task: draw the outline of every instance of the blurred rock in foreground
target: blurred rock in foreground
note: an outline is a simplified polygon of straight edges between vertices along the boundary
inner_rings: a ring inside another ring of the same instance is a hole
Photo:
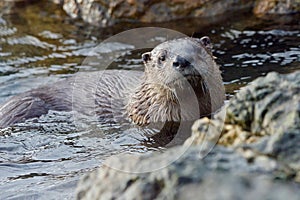
[[[251,150],[255,160],[255,155],[264,155],[273,158],[277,161],[286,165],[295,170],[300,172],[300,71],[287,75],[280,75],[274,72],[270,73],[265,77],[258,78],[246,87],[241,89],[229,102],[225,109],[226,113],[225,124],[223,127],[223,120],[218,120],[218,116],[216,120],[209,120],[205,118],[197,120],[192,128],[193,132],[192,136],[186,141],[186,145],[190,142],[197,145],[207,142],[214,139],[220,135],[219,130],[224,127],[220,138],[218,138],[218,144],[224,146],[237,148],[242,147],[248,150],[248,155]]]
[[[143,156],[138,157],[132,156],[118,156],[110,159],[107,164],[118,167],[121,171],[104,166],[82,178],[77,189],[77,199],[101,199],[105,200],[112,199],[150,199],[200,199],[222,199],[226,200],[239,199],[291,199],[298,199],[300,193],[299,186],[292,185],[292,183],[285,183],[278,181],[274,181],[273,176],[263,176],[258,174],[263,173],[267,173],[272,169],[264,169],[264,166],[254,163],[249,165],[244,158],[233,151],[222,148],[215,148],[210,155],[202,160],[199,159],[200,150],[200,146],[190,148],[183,156],[174,162],[159,170],[148,173],[127,173],[128,170],[134,172],[145,169],[150,169],[149,166],[154,167],[163,163],[167,164],[168,160],[178,156],[179,151],[182,151],[182,147],[177,147],[172,149],[161,155]]]
[[[172,148],[161,154],[153,154],[140,156],[128,155],[121,155],[110,158],[101,168],[83,177],[79,183],[77,190],[77,199],[200,199],[255,199],[299,199],[300,193],[300,71],[287,75],[282,75],[272,72],[265,77],[259,78],[244,88],[234,97],[230,101],[216,117],[212,120],[205,118],[196,121],[193,127],[193,135],[181,146]],[[220,117],[225,112],[225,125]],[[218,143],[213,149],[206,148],[214,144]]]

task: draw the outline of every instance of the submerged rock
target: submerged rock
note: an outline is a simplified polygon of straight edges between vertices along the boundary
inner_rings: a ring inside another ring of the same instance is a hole
[[[104,166],[82,178],[77,189],[77,199],[194,199],[220,199],[299,199],[300,193],[300,104],[300,71],[287,75],[280,75],[276,73],[270,73],[265,77],[259,78],[244,88],[212,119],[203,118],[197,121],[192,128],[193,134],[183,146],[171,148],[164,153],[139,156],[127,155],[122,155],[110,158]],[[214,143],[218,144],[212,149],[210,148]]]

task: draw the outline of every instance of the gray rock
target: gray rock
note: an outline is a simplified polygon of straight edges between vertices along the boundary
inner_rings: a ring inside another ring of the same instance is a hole
[[[109,159],[104,166],[82,178],[77,189],[77,199],[200,199],[250,199],[299,199],[300,193],[300,119],[300,71],[287,75],[280,75],[276,73],[270,73],[265,77],[259,78],[244,88],[218,113],[211,119],[203,118],[197,121],[192,127],[193,135],[187,140],[183,146],[170,149],[161,154],[153,154],[140,156],[126,155],[117,156]],[[213,149],[212,146],[216,143],[218,143]]]
[[[190,143],[197,145],[202,144],[207,141],[220,144],[226,146],[239,147],[246,148],[248,152],[245,154],[249,155],[249,151],[252,151],[251,159],[255,159],[257,155],[265,155],[269,157],[275,158],[276,161],[288,166],[296,171],[300,170],[300,112],[300,71],[286,75],[280,75],[274,72],[270,73],[265,77],[259,78],[246,87],[240,90],[240,92],[230,100],[228,104],[223,108],[222,112],[218,113],[213,120],[205,119],[198,120],[192,127],[193,133],[191,137],[186,141],[186,145]],[[227,113],[221,119],[222,113]]]
[[[167,0],[159,1],[135,0],[113,0],[111,1],[105,0],[53,0],[52,1],[61,5],[68,15],[74,18],[79,18],[86,22],[103,27],[111,25],[117,22],[126,22],[130,21],[147,22],[159,22],[191,17],[207,17],[221,14],[230,11],[245,9],[251,9],[255,1],[231,0],[218,0],[213,2],[200,0],[187,0],[171,1]]]
[[[298,12],[299,14],[300,10],[300,1],[298,0],[277,1],[272,0],[257,0],[254,9],[254,13],[258,16],[275,15],[290,14]]]
[[[261,173],[266,174],[272,170],[265,169],[255,163],[249,164],[246,159],[232,150],[221,147],[217,147],[206,157],[203,160],[199,159],[201,152],[201,146],[195,146],[187,150],[182,147],[176,147],[161,154],[137,156],[129,155],[117,156],[109,159],[104,166],[82,178],[77,188],[77,199],[178,199],[212,199],[281,199],[289,197],[289,199],[299,199],[300,191],[298,186],[292,186],[291,183],[283,183],[273,180],[272,176],[258,175]],[[186,151],[182,156],[178,158],[178,156],[182,151]],[[174,159],[174,162],[168,163]]]
[[[230,116],[227,122],[234,124],[239,124],[244,130],[248,131],[253,135],[258,135],[266,137],[264,140],[258,140],[256,144],[251,146],[252,150],[274,157],[280,162],[287,164],[290,167],[296,170],[300,170],[300,87],[300,71],[287,75],[280,75],[276,73],[270,73],[264,78],[260,78],[255,81],[249,86],[242,90],[229,104],[227,110],[227,116]],[[243,112],[239,112],[239,110],[243,110]]]
[[[23,7],[30,4],[37,2],[39,1],[37,0],[1,0],[0,3],[0,16],[7,14],[12,14],[16,12],[16,7]]]
[[[232,124],[238,124],[245,130],[255,133],[259,133],[267,135],[272,135],[275,133],[285,133],[287,130],[292,131],[300,130],[300,115],[299,117],[300,109],[300,71],[291,74],[287,75],[280,75],[274,72],[270,73],[265,77],[261,77],[254,81],[248,86],[244,88],[234,97],[232,99],[228,105],[226,116],[227,114],[226,122]]]

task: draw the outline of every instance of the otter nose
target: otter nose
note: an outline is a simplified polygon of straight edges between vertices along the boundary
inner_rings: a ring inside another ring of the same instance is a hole
[[[180,56],[177,56],[174,62],[173,63],[173,67],[180,70],[180,69],[182,70],[192,64],[184,58]]]

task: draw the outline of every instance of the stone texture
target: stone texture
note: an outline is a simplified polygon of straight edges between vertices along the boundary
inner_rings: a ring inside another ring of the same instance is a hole
[[[152,154],[139,156],[129,155],[121,155],[111,158],[100,168],[82,178],[77,189],[77,199],[200,199],[250,199],[299,199],[300,193],[300,119],[300,71],[287,75],[280,75],[276,73],[270,73],[265,77],[259,78],[244,88],[212,119],[202,118],[192,126],[193,134],[182,146],[172,148],[161,154]],[[216,143],[215,147],[211,148]]]
[[[79,18],[86,22],[103,27],[111,25],[117,22],[130,22],[134,21],[145,22],[159,22],[191,17],[207,17],[222,14],[233,11],[243,9],[250,9],[253,5],[254,1],[238,0],[218,0],[213,2],[206,0],[166,0],[160,1],[138,0],[114,0],[110,1],[106,0],[52,0],[53,2],[61,4],[64,10],[73,18]]]
[[[242,89],[230,102],[227,108],[227,115],[226,122],[232,124],[236,124],[241,126],[243,130],[249,131],[254,134],[265,135],[272,135],[275,133],[284,133],[289,130],[300,130],[300,125],[299,123],[300,119],[299,115],[300,109],[300,72],[288,75],[279,75],[278,73],[272,72],[265,77],[259,78],[253,82],[247,87]]]
[[[264,77],[259,78],[238,92],[223,109],[224,110],[215,116],[215,120],[209,120],[205,118],[197,120],[192,129],[194,133],[193,138],[196,134],[199,140],[199,135],[207,134],[208,127],[213,127],[209,133],[212,138],[218,137],[223,126],[223,122],[225,122],[221,137],[218,141],[221,144],[227,146],[253,143],[265,136],[281,135],[285,134],[296,133],[300,131],[300,94],[300,72],[296,72],[288,75],[280,75],[277,73],[273,72]],[[201,138],[198,142],[194,139],[194,143],[198,144],[202,142]],[[226,112],[225,119],[221,118]]]
[[[162,22],[184,18],[199,17],[208,17],[225,14],[228,12],[234,12],[240,10],[250,11],[252,8],[255,15],[261,17],[276,15],[280,15],[291,14],[300,12],[300,0],[217,0],[213,1],[205,0],[165,0],[161,1],[139,0],[55,0],[51,0],[54,4],[59,4],[66,13],[73,18],[78,18],[88,23],[103,27],[109,26],[119,22]],[[23,6],[30,3],[37,2],[39,0],[5,0],[0,2],[0,12],[3,14],[8,14],[14,11],[14,6]]]
[[[0,3],[0,16],[4,14],[10,14],[15,12],[14,8],[17,7],[23,7],[29,4],[31,4],[39,1],[37,0],[1,0]]]
[[[257,0],[253,11],[257,16],[275,15],[282,14],[289,14],[296,13],[300,12],[300,1],[298,0]]]
[[[226,112],[224,121],[219,117],[221,112],[213,120],[205,119],[200,119],[196,121],[192,128],[192,136],[184,143],[188,145],[191,143],[195,145],[199,145],[205,142],[210,142],[229,147],[246,149],[246,153],[243,149],[244,154],[249,156],[254,159],[259,155],[263,155],[274,158],[279,162],[298,172],[300,171],[300,92],[300,71],[287,75],[280,75],[274,72],[270,73],[265,77],[259,78],[246,87],[241,89],[239,93],[231,99],[226,107],[223,108],[223,113]]]
[[[201,160],[198,158],[201,153],[201,146],[196,146],[189,149],[180,157],[172,163],[168,165],[168,161],[173,158],[177,158],[178,154],[182,151],[182,147],[176,147],[162,154],[143,156],[124,155],[111,158],[107,161],[107,166],[103,166],[97,170],[83,177],[78,185],[76,199],[83,199],[150,199],[199,199],[200,195],[202,199],[276,199],[283,199],[288,197],[290,199],[297,199],[300,194],[299,186],[292,186],[290,182],[284,184],[275,180],[271,175],[259,175],[259,173],[267,174],[273,170],[278,169],[276,165],[271,168],[267,168],[263,165],[256,163],[249,164],[247,160],[237,153],[232,150],[220,147],[215,148],[208,156]],[[162,164],[166,164],[166,167],[156,170],[151,171]],[[144,170],[149,170],[151,172],[145,173],[135,173]],[[118,166],[118,170],[112,168],[108,166]]]

